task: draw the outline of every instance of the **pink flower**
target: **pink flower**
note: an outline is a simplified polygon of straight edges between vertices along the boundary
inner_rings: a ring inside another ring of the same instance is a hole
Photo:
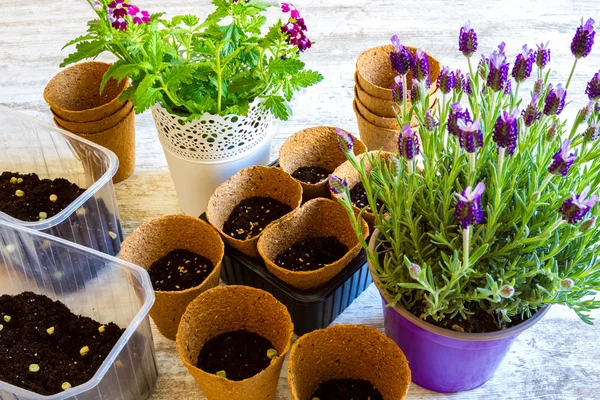
[[[296,7],[293,4],[289,3],[281,3],[281,8],[282,12],[286,13],[290,12],[291,19],[292,18],[297,20],[300,19],[300,14]]]
[[[133,17],[133,21],[134,23],[139,25],[145,23],[143,24],[148,24],[150,21],[150,14],[148,11],[144,11],[140,10],[137,6],[133,5],[129,5],[128,8],[128,14]]]
[[[108,12],[114,16],[117,20],[121,17],[125,17],[127,14],[127,8],[129,5],[124,1],[126,0],[114,0],[107,6],[109,7]]]

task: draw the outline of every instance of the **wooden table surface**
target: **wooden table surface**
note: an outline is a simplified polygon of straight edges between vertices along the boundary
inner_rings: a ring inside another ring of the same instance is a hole
[[[511,62],[522,45],[550,40],[554,71],[550,77],[553,82],[565,82],[573,60],[569,50],[571,38],[582,16],[600,21],[600,2],[587,0],[566,1],[556,0],[532,1],[420,0],[295,0],[308,24],[310,37],[318,43],[305,56],[310,67],[320,70],[325,75],[325,81],[297,96],[293,102],[294,116],[290,121],[274,123],[275,138],[272,148],[273,159],[285,138],[303,128],[318,125],[332,125],[358,132],[352,107],[354,62],[360,53],[370,47],[387,43],[392,34],[399,33],[405,43],[423,48],[446,65],[466,69],[465,59],[457,52],[457,32],[465,20],[470,19],[479,34],[480,50],[489,54],[491,48],[505,40]],[[522,335],[492,380],[478,390],[450,395],[435,394],[412,384],[408,398],[413,399],[600,399],[600,325],[588,326],[581,322],[571,310],[554,306],[543,321]],[[58,65],[68,51],[60,49],[67,41],[84,32],[85,22],[94,15],[85,1],[45,0],[0,0],[0,104],[49,122],[52,117],[42,97],[43,87],[59,69]],[[127,234],[141,223],[158,216],[180,212],[174,189],[150,113],[137,116],[137,164],[134,176],[115,186],[122,221]],[[174,343],[154,331],[160,377],[151,399],[205,399],[176,355]],[[363,324],[383,329],[380,299],[372,286],[334,322]],[[568,98],[574,102],[569,114],[586,103],[584,92],[586,82],[600,67],[600,35],[594,52],[579,64]],[[204,17],[212,8],[208,0],[180,0],[176,1],[136,0],[136,4],[152,12],[165,11],[172,15],[192,12]],[[284,366],[276,400],[290,400]]]

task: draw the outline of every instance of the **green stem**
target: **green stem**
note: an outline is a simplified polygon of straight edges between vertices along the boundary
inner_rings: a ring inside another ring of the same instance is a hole
[[[574,74],[575,69],[578,61],[578,59],[576,58],[570,73],[569,77],[565,86],[565,89],[568,89],[569,86],[572,78]]]
[[[463,271],[464,271],[469,267],[470,249],[470,236],[471,226],[469,226],[465,229],[463,229]]]
[[[513,109],[518,98],[518,95],[520,87],[520,82],[517,82],[516,85],[515,89],[514,94],[511,101],[511,110]]]
[[[403,109],[402,120],[406,122],[407,108],[408,95],[407,90],[408,90],[407,85],[406,75],[402,75],[403,96]]]
[[[221,63],[220,52],[220,48],[221,47],[217,48],[216,57],[216,69],[218,88],[217,105],[217,109],[219,114],[221,113],[222,105],[222,74]]]
[[[475,181],[476,161],[476,154],[474,153],[469,153],[470,179],[470,185],[473,186]]]

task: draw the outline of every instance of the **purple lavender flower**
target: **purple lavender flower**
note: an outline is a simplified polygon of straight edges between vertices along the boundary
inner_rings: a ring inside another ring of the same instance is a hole
[[[116,21],[120,18],[125,17],[127,14],[127,8],[130,6],[124,1],[126,0],[113,0],[112,2],[108,4],[108,10],[109,14],[113,15]],[[113,25],[116,29],[121,29],[114,26],[114,22]]]
[[[516,82],[520,82],[524,81],[529,78],[532,72],[532,68],[534,60],[534,54],[532,50],[528,49],[528,45],[524,45],[521,53],[517,55],[512,71],[512,75]]]
[[[470,79],[470,73],[466,73],[464,78],[463,87],[464,93],[465,91],[468,95],[472,95],[473,92]]]
[[[480,224],[483,220],[483,209],[481,205],[481,197],[485,190],[485,185],[483,182],[479,182],[473,191],[471,187],[467,187],[461,194],[455,192],[454,194],[458,199],[455,209],[454,217],[461,225],[462,229],[467,229],[470,225]]]
[[[328,178],[330,191],[339,196],[344,196],[347,188],[348,184],[346,180],[334,175],[330,174]]]
[[[536,80],[534,84],[533,92],[539,95],[543,92],[544,88],[544,84],[543,80],[539,79],[540,80]]]
[[[497,119],[493,131],[493,140],[498,146],[498,148],[506,148],[509,155],[513,155],[517,143],[518,135],[518,126],[517,122],[518,110],[516,107],[511,114],[507,111],[503,111]]]
[[[428,87],[430,86],[429,67],[429,62],[427,54],[421,49],[418,49],[416,52],[413,65],[413,75],[419,82],[426,81]]]
[[[540,93],[534,92],[531,101],[527,107],[522,111],[522,115],[524,123],[528,128],[534,123],[540,119],[541,113],[538,108],[537,103],[539,99]]]
[[[549,41],[548,42],[539,44],[537,46],[537,50],[535,54],[535,60],[536,64],[540,70],[543,70],[548,63],[550,62],[551,58],[551,52],[548,47]]]
[[[473,122],[460,119],[458,121],[458,126],[460,130],[459,137],[459,141],[460,145],[466,152],[471,153],[475,153],[479,148],[483,147],[483,135],[480,127],[481,125],[479,120]]]
[[[354,143],[354,137],[347,132],[341,129],[337,128],[336,131],[337,136],[338,148],[341,153],[352,152]]]
[[[420,149],[419,141],[417,135],[413,131],[410,125],[408,124],[403,126],[398,139],[398,147],[400,156],[404,157],[408,160],[412,160],[419,155]]]
[[[459,68],[454,73],[455,79],[455,83],[454,90],[457,94],[462,92],[463,91],[464,83],[464,76]]]
[[[133,16],[133,21],[134,23],[139,25],[144,24],[148,24],[150,21],[150,14],[148,11],[144,11],[140,10],[137,6],[133,5],[129,5],[128,10],[128,14],[132,16]]]
[[[493,52],[490,57],[488,65],[490,69],[487,78],[487,86],[496,92],[503,91],[505,87],[508,77],[509,65],[506,61],[506,57],[502,54],[498,52]]]
[[[572,153],[570,153],[571,140],[566,140],[561,147],[561,148],[553,157],[553,161],[549,168],[548,167],[548,172],[555,175],[559,175],[566,176],[570,168],[577,157]]]
[[[477,71],[479,74],[481,78],[485,80],[487,77],[486,73],[489,71],[485,70],[488,68],[489,60],[488,58],[487,58],[482,54],[480,59],[478,63]]]
[[[572,192],[571,193],[571,197],[565,201],[559,209],[563,219],[568,221],[571,224],[576,224],[582,220],[599,199],[598,196],[594,195],[587,199],[586,199],[591,189],[588,185],[579,196]]]
[[[508,78],[508,80],[507,80],[504,92],[505,95],[509,95],[512,94],[512,78]]]
[[[477,36],[476,32],[472,29],[470,25],[470,21],[466,21],[466,22],[460,30],[459,37],[459,51],[461,51],[465,57],[470,57],[477,51],[478,45]]]
[[[565,101],[567,93],[566,89],[562,88],[562,84],[558,84],[555,89],[551,87],[548,95],[545,100],[545,105],[543,111],[544,115],[550,116],[553,115],[559,115],[563,110],[565,106]]]
[[[453,71],[452,73],[446,65],[442,69],[437,79],[437,88],[441,90],[443,94],[448,94],[453,90],[456,85],[456,77]]]
[[[439,124],[438,120],[432,115],[429,109],[425,112],[424,123],[425,128],[429,131],[433,131]]]
[[[592,100],[596,101],[600,100],[600,71],[598,71],[592,78],[588,83],[585,92],[589,99]]]
[[[594,25],[595,21],[591,18],[584,23],[582,17],[581,24],[577,29],[576,33],[572,41],[571,47],[571,51],[574,56],[578,59],[587,57],[591,51],[594,41],[595,34]]]
[[[414,78],[412,79],[411,94],[411,101],[414,105],[415,104],[421,100],[420,84],[418,80]]]
[[[467,122],[471,121],[471,117],[468,109],[463,109],[460,103],[451,104],[447,122],[448,131],[451,135],[456,136],[460,136],[460,128],[458,125],[458,121],[461,120]]]
[[[412,54],[408,48],[403,45],[400,40],[398,34],[391,37],[391,41],[396,51],[390,53],[390,60],[392,67],[392,69],[401,75],[405,75],[409,72],[412,67],[413,63],[413,58]]]
[[[553,125],[551,125],[546,134],[546,138],[550,141],[554,140],[556,137],[558,128],[556,123],[553,123]]]
[[[506,48],[506,44],[503,40],[498,46],[498,52],[506,57],[505,48]]]
[[[281,11],[284,13],[290,13],[290,17],[296,20],[300,19],[300,14],[296,7],[293,4],[289,3],[281,3]]]
[[[596,105],[595,101],[590,100],[588,104],[581,109],[578,114],[579,120],[582,122],[587,122],[590,117],[594,111],[595,105]]]
[[[587,129],[584,132],[584,136],[587,140],[594,141],[598,140],[600,137],[600,125],[599,123],[595,123],[590,125],[589,125]]]
[[[392,86],[392,97],[394,102],[396,103],[400,103],[404,101],[402,80],[401,76],[396,76],[394,80],[394,82]]]

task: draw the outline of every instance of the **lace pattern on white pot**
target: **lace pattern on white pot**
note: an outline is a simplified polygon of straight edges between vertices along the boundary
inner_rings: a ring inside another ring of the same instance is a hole
[[[229,115],[223,116],[204,114],[201,119],[186,122],[184,117],[170,113],[161,105],[157,103],[152,108],[152,112],[161,143],[172,152],[187,159],[202,161],[212,161],[227,160],[246,153],[264,141],[269,134],[269,129],[272,118],[271,114],[255,102],[251,106],[247,116]]]

